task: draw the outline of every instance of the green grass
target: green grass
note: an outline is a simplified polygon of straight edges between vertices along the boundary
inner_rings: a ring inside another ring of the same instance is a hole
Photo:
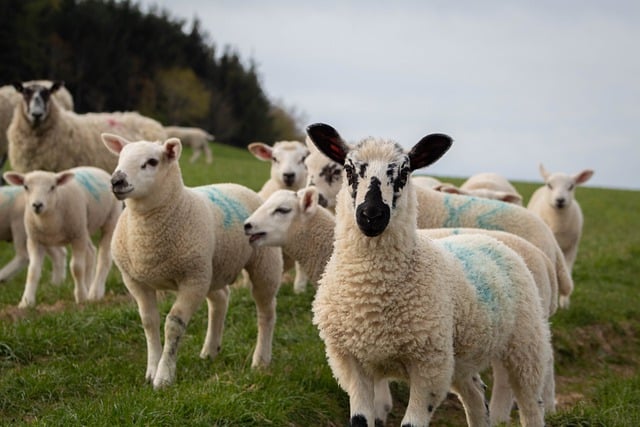
[[[115,267],[108,277],[106,298],[98,303],[75,305],[70,276],[60,288],[48,284],[48,263],[37,294],[38,307],[24,311],[15,308],[22,294],[26,271],[0,287],[0,425],[67,425],[311,426],[346,426],[348,419],[348,398],[334,380],[326,362],[323,346],[311,321],[312,288],[302,295],[293,294],[290,283],[282,286],[278,298],[278,312],[271,367],[257,371],[249,368],[256,334],[255,307],[247,289],[233,289],[225,329],[222,352],[215,361],[203,361],[198,356],[206,330],[206,304],[201,307],[189,325],[179,351],[176,384],[157,393],[145,382],[146,346],[135,303],[130,298]],[[585,215],[585,229],[574,273],[576,287],[570,310],[559,312],[552,320],[556,360],[559,413],[546,417],[549,426],[640,426],[640,338],[640,293],[636,287],[640,266],[640,192],[579,187],[578,196]],[[189,150],[183,155],[182,167],[185,183],[191,186],[215,182],[236,181],[258,190],[268,176],[269,164],[257,160],[245,150],[214,144],[214,164],[188,164]],[[449,399],[435,412],[434,426],[464,426],[463,410],[455,399]],[[398,425],[409,394],[406,384],[393,385],[395,406],[388,425]],[[0,266],[13,257],[10,243],[0,243]],[[533,183],[514,183],[526,200],[537,186]],[[160,306],[165,315],[174,297],[168,295]]]

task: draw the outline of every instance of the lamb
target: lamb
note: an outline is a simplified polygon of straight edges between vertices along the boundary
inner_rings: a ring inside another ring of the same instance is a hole
[[[278,141],[272,147],[259,141],[249,144],[248,149],[257,159],[264,161],[271,161],[270,179],[265,182],[258,194],[265,200],[276,190],[283,189],[298,190],[306,184],[307,170],[304,162],[309,153],[308,147],[298,141]],[[295,276],[293,286],[296,293],[304,292],[308,281],[307,273],[297,265],[295,265],[295,260],[285,256],[284,261],[284,272],[288,271],[295,266]],[[249,285],[246,275],[243,279],[245,285]],[[283,280],[287,280],[286,275]]]
[[[160,123],[135,112],[123,112],[79,114],[61,109],[57,102],[51,102],[51,97],[62,88],[62,82],[55,82],[48,87],[43,85],[15,83],[14,88],[22,94],[22,101],[17,105],[7,133],[9,144],[9,160],[14,171],[24,173],[34,170],[42,170],[56,172],[80,166],[95,166],[111,173],[117,162],[117,157],[107,150],[100,140],[100,133],[108,131],[117,132],[128,137],[135,138],[164,139],[164,129]]]
[[[171,138],[163,142],[138,141],[132,142],[114,134],[102,134],[106,146],[120,157],[111,181],[113,194],[120,200],[126,200],[126,208],[118,221],[112,242],[112,252],[125,284],[137,303],[147,342],[147,367],[145,377],[157,390],[175,381],[178,345],[194,312],[206,297],[209,311],[207,334],[200,356],[214,358],[219,352],[229,296],[228,285],[244,267],[254,282],[251,291],[256,304],[258,324],[258,338],[252,361],[252,367],[266,366],[271,362],[273,334],[276,316],[276,297],[282,272],[282,257],[280,248],[252,248],[244,236],[243,221],[263,201],[255,192],[241,185],[228,183],[189,188],[184,186],[179,163],[182,147],[179,139]],[[160,337],[160,320],[156,297],[157,290],[172,290],[177,292],[176,299],[165,320],[164,349]]]
[[[459,187],[449,183],[433,186],[437,190],[455,194],[460,194],[478,197],[498,200],[519,205],[522,205],[522,197],[511,183],[506,178],[499,174],[495,173],[480,173],[474,175],[469,178]]]
[[[36,291],[41,274],[44,248],[48,246],[60,246],[70,244],[72,253],[70,263],[74,284],[74,294],[77,304],[86,300],[97,300],[103,297],[105,290],[105,282],[112,263],[110,248],[111,237],[123,205],[115,199],[109,190],[110,175],[103,170],[93,167],[78,167],[57,173],[44,171],[33,171],[26,174],[11,171],[4,174],[4,178],[13,185],[20,185],[25,188],[26,196],[24,215],[29,263],[25,289],[18,307],[22,308],[34,306],[36,302]],[[97,257],[97,266],[93,266],[96,256],[91,236],[100,230],[101,235]]]
[[[335,219],[331,213],[319,205],[319,191],[314,187],[308,187],[296,192],[281,190],[274,192],[245,222],[245,233],[249,236],[251,244],[258,246],[281,246],[284,253],[296,258],[308,273],[311,281],[317,284],[331,255],[333,247]],[[558,283],[555,266],[543,252],[527,240],[510,233],[494,230],[471,228],[440,228],[425,230],[425,234],[434,239],[460,234],[484,234],[495,238],[508,246],[522,257],[532,274],[543,304],[544,314],[547,319],[557,311],[558,303]],[[497,422],[508,422],[513,397],[506,374],[497,367],[494,373],[493,393],[491,398],[492,418]],[[549,413],[555,412],[555,385],[553,359],[548,360],[543,399],[545,410]],[[562,270],[563,283],[571,283],[568,271]]]
[[[16,255],[0,270],[0,283],[10,279],[21,270],[28,265],[29,261],[26,242],[27,238],[24,222],[25,193],[23,187],[9,186],[0,186],[0,241],[12,241]],[[52,271],[51,282],[56,285],[60,284],[65,280],[66,272],[66,251],[64,247],[54,247],[45,247],[45,249],[52,261]]]
[[[351,425],[373,426],[376,419],[384,423],[391,396],[377,387],[391,377],[409,380],[410,397],[402,425],[427,426],[433,412],[451,388],[458,394],[464,405],[469,425],[489,425],[490,420],[477,374],[491,363],[502,367],[508,375],[518,402],[522,424],[543,426],[544,410],[540,400],[548,361],[552,356],[549,330],[532,276],[521,258],[498,240],[479,234],[460,235],[434,240],[416,229],[416,198],[409,172],[433,163],[449,148],[452,139],[442,134],[427,135],[406,154],[397,143],[380,139],[367,138],[350,150],[334,129],[324,123],[308,126],[307,132],[321,151],[344,165],[347,180],[338,194],[334,249],[320,282],[313,305],[313,319],[325,344],[329,364],[340,386],[349,394]]]
[[[560,172],[550,173],[540,163],[539,170],[545,184],[534,192],[527,206],[529,210],[540,216],[552,231],[563,253],[569,272],[573,269],[582,232],[583,224],[583,215],[579,204],[575,198],[575,190],[577,186],[586,182],[590,179],[595,171],[587,169],[573,175]]]
[[[193,153],[190,159],[190,163],[195,163],[204,152],[206,164],[211,164],[213,160],[213,155],[208,141],[213,141],[216,137],[203,129],[196,127],[172,126],[166,126],[164,127],[167,137],[175,137],[180,139],[183,145],[189,146],[193,149]]]
[[[444,184],[439,180],[435,178],[429,176],[421,175],[414,175],[412,178],[414,185],[419,185],[428,188],[435,188],[440,186]]]
[[[304,162],[307,170],[307,180],[306,187],[313,186],[318,189],[319,203],[333,213],[335,213],[335,207],[336,197],[342,183],[342,165],[330,159],[317,149],[307,135],[305,142],[310,154],[306,157]]]
[[[21,101],[21,96],[12,85],[0,86],[0,170],[3,167],[8,155],[8,147],[7,130],[12,119],[15,108]],[[72,94],[63,86],[52,96],[61,108],[72,111],[74,106]],[[26,82],[25,85],[36,84],[45,85],[49,85],[53,82],[43,80]]]

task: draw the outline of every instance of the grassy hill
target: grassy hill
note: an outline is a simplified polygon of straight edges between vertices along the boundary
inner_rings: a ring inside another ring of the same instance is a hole
[[[103,426],[119,425],[260,426],[344,426],[348,420],[348,399],[335,382],[326,363],[323,346],[311,321],[312,288],[302,295],[294,295],[289,283],[280,288],[272,365],[266,370],[254,371],[250,367],[256,332],[255,307],[247,289],[233,289],[221,353],[214,362],[200,360],[198,356],[206,331],[206,304],[196,313],[187,330],[179,352],[176,384],[157,393],[144,381],[146,345],[136,306],[126,291],[115,266],[108,277],[106,298],[98,303],[75,305],[70,276],[60,288],[48,284],[49,267],[47,263],[34,309],[17,310],[27,271],[0,286],[0,425],[80,425]],[[640,426],[640,294],[637,283],[640,270],[640,192],[579,187],[577,196],[585,214],[585,229],[574,272],[575,288],[570,309],[558,313],[552,320],[557,376],[558,414],[547,416],[549,426]],[[207,166],[203,161],[190,165],[188,148],[181,161],[186,185],[233,181],[257,190],[268,177],[269,164],[258,161],[245,150],[214,144],[214,165]],[[432,426],[465,426],[463,410],[455,398],[449,398],[436,412]],[[395,406],[388,425],[398,425],[408,397],[407,387],[401,384],[393,386]],[[11,243],[0,243],[0,267],[13,256]],[[526,201],[538,184],[514,183]],[[165,296],[161,305],[164,315],[172,303],[172,295]]]

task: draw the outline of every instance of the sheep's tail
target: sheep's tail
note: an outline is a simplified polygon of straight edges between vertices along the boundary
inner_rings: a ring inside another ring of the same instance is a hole
[[[556,259],[556,271],[558,283],[559,295],[559,307],[565,309],[569,308],[570,298],[574,288],[574,284],[569,270],[567,267],[563,254],[558,247]]]

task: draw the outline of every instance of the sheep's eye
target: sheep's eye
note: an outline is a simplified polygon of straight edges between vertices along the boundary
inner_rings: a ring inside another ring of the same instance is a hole
[[[276,157],[272,157],[272,161],[275,163],[278,163],[279,161]]]
[[[291,210],[290,208],[279,207],[274,210],[274,213],[283,214],[283,215],[288,213],[292,211]]]
[[[572,191],[573,190],[575,186],[573,184],[569,186],[569,191]]]
[[[30,190],[29,189],[28,185],[24,184],[23,187],[25,190],[26,191]]]
[[[54,191],[55,187],[53,184],[50,188],[50,192]]]
[[[551,183],[547,183],[547,187],[552,190],[553,189],[553,185],[552,187]]]
[[[150,158],[152,159],[148,159],[142,166],[142,169],[146,169],[147,164],[148,165],[152,167],[153,167],[157,166],[159,162],[157,159],[153,158]]]

